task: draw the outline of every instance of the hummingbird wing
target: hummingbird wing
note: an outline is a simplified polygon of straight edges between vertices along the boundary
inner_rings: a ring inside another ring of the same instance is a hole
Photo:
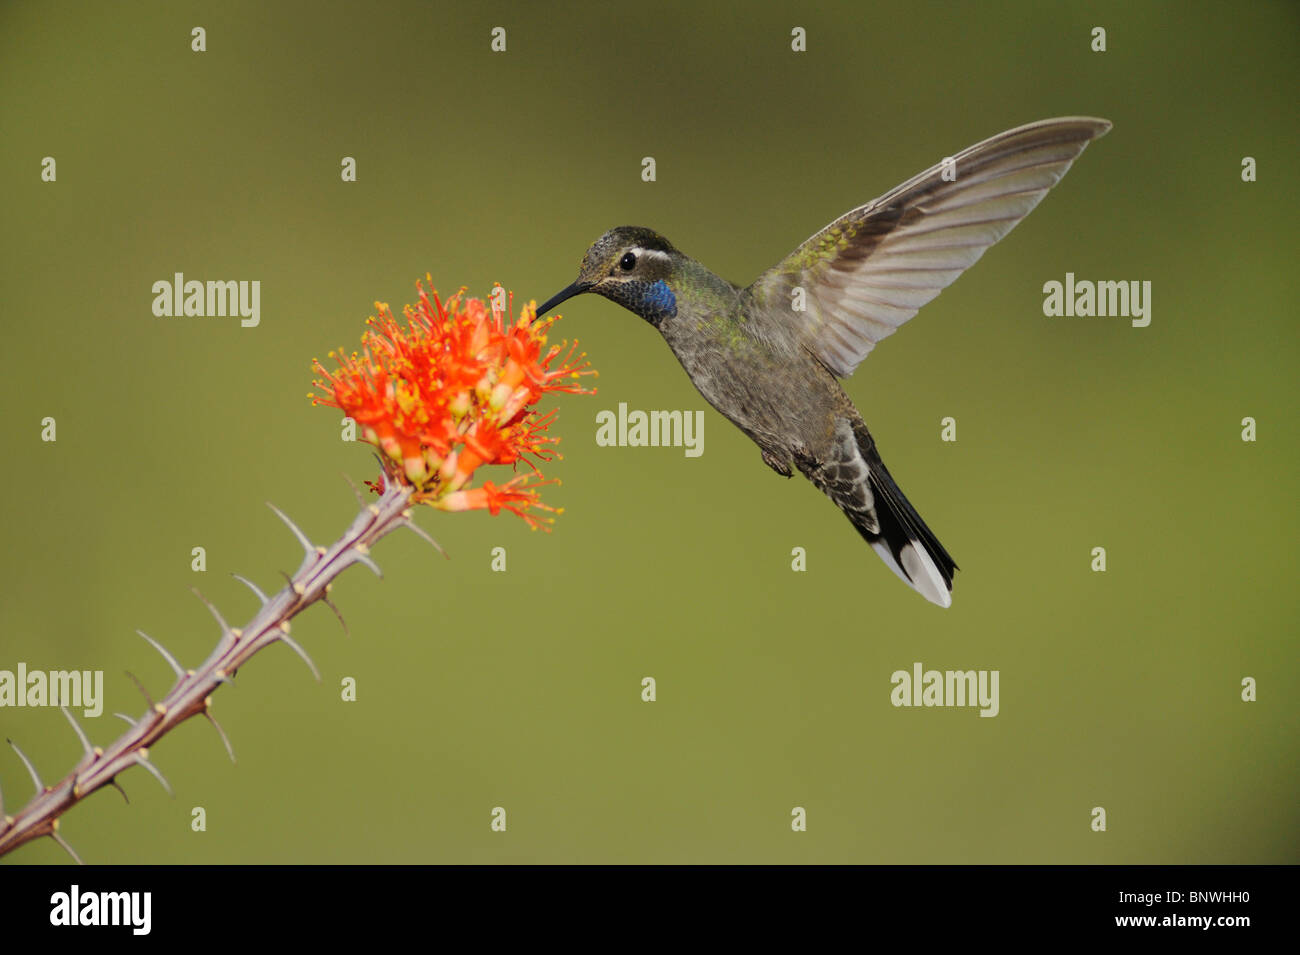
[[[754,282],[748,292],[774,312],[789,308],[802,342],[827,368],[840,377],[850,376],[876,343],[888,336],[949,285],[1032,210],[1092,139],[1102,136],[1112,127],[1109,121],[1086,117],[1065,117],[1040,121],[1003,132],[964,150],[831,223]],[[802,289],[804,310],[799,312],[796,289]]]

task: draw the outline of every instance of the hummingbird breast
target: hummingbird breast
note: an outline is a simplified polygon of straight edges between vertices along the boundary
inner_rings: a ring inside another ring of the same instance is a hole
[[[660,326],[661,333],[702,396],[755,442],[768,455],[788,465],[798,456],[820,457],[833,444],[836,416],[858,417],[851,403],[831,374],[791,336],[774,333],[760,334],[752,321],[742,316],[723,314],[696,316],[681,314]]]

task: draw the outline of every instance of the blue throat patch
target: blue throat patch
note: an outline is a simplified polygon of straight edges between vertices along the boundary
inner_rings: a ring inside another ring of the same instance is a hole
[[[646,318],[656,325],[665,317],[672,317],[676,315],[676,298],[666,282],[661,279],[647,287],[642,299],[646,312]]]

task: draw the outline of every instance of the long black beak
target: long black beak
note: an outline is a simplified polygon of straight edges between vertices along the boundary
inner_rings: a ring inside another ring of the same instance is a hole
[[[561,303],[573,297],[586,291],[592,287],[592,283],[577,280],[559,292],[537,309],[536,313],[539,318]]]

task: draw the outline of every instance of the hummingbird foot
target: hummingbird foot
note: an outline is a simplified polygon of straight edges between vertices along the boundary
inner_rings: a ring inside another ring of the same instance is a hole
[[[780,475],[787,478],[791,477],[793,472],[789,463],[788,459],[777,455],[767,450],[762,450],[761,455],[764,462]]]

